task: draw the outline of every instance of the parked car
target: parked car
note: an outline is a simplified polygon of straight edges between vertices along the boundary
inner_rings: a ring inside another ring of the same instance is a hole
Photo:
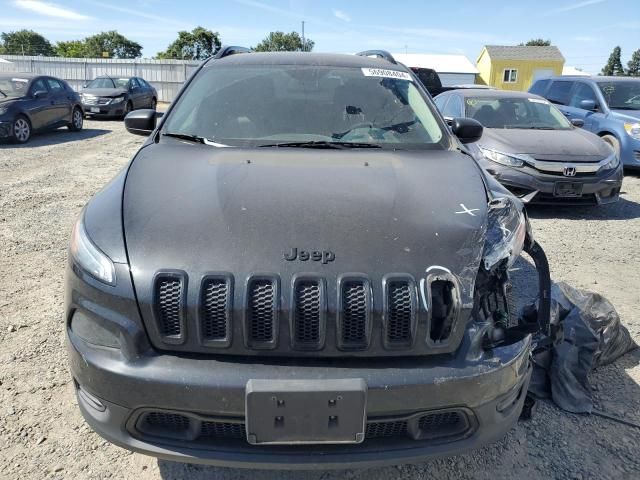
[[[539,80],[532,85],[530,92],[543,96],[556,105],[570,119],[578,118],[584,121],[584,128],[600,136],[615,149],[625,167],[640,168],[640,79],[632,78],[601,76],[595,77],[576,77],[562,76]]]
[[[481,165],[502,184],[525,203],[570,204],[604,204],[618,201],[623,178],[622,167],[617,153],[599,137],[580,128],[583,124],[582,120],[574,119],[572,125],[556,107],[541,97],[528,93],[481,89],[468,89],[447,92],[437,97],[435,102],[445,117],[463,117],[475,119],[484,126],[483,136],[478,143],[470,147]]]
[[[104,117],[123,117],[131,111],[137,109],[146,108],[156,110],[158,96],[154,87],[140,77],[126,77],[114,78],[106,76],[96,78],[83,87],[81,96],[84,109],[87,116]]]
[[[72,131],[80,131],[83,126],[83,111],[79,96],[66,82],[60,79],[44,75],[36,75],[24,73],[0,73],[0,139],[10,139],[17,143],[25,143],[29,141],[33,133],[66,126]]]
[[[167,459],[232,466],[286,468],[350,467],[406,462],[475,448],[504,436],[520,416],[531,373],[532,332],[548,328],[550,278],[543,250],[533,241],[522,203],[495,183],[463,149],[481,136],[482,128],[474,119],[456,119],[449,130],[417,78],[388,54],[383,58],[309,53],[239,53],[225,47],[198,67],[158,125],[153,110],[132,111],[124,121],[129,132],[150,136],[125,169],[86,205],[73,230],[68,267],[65,321],[70,364],[80,408],[88,423],[105,438],[123,447]],[[519,322],[510,305],[509,267],[524,248],[539,267],[541,326]]]

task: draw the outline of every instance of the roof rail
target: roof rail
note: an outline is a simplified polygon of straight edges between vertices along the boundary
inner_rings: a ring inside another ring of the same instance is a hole
[[[250,53],[253,51],[249,48],[238,46],[222,46],[218,52],[213,56],[214,59],[218,59],[237,54],[246,53]]]
[[[397,62],[393,56],[388,52],[384,50],[367,50],[355,54],[359,56],[370,57],[375,57],[382,58],[394,64],[397,64]]]

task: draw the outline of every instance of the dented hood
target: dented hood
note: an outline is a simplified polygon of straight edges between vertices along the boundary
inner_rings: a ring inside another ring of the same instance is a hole
[[[161,269],[178,269],[187,272],[192,283],[208,272],[229,272],[235,276],[236,285],[242,285],[249,275],[256,272],[278,274],[284,286],[290,284],[292,275],[300,272],[320,274],[329,279],[348,272],[364,273],[377,283],[386,274],[393,272],[409,273],[419,280],[432,265],[444,267],[457,276],[475,279],[484,241],[487,197],[480,171],[470,157],[454,151],[319,150],[288,148],[238,149],[186,144],[174,140],[144,147],[132,163],[125,185],[123,209],[124,230],[133,279],[139,292],[144,292],[151,284],[154,273]],[[311,253],[287,260],[293,248]]]

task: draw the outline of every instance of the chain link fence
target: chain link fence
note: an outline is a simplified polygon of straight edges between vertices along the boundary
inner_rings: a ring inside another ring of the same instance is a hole
[[[21,72],[48,75],[63,79],[68,82],[71,87],[78,91],[87,83],[98,76],[124,77],[137,76],[143,78],[155,87],[158,93],[158,100],[162,102],[171,102],[184,82],[198,66],[201,62],[184,60],[121,59],[80,58],[47,57],[37,56],[1,55],[0,58],[6,60],[11,63],[0,62],[0,72]]]

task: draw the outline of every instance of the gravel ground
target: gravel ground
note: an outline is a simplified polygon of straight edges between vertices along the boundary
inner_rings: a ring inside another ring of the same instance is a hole
[[[462,478],[485,479],[516,478],[640,478],[640,430],[601,417],[569,414],[546,402],[540,402],[534,420],[519,423],[503,440],[476,452],[417,465],[342,472],[260,472],[196,466],[162,461],[128,452],[105,442],[85,425],[76,406],[65,356],[62,331],[63,271],[71,224],[87,200],[124,166],[144,139],[127,134],[120,121],[87,121],[83,132],[75,134],[62,130],[35,137],[28,146],[0,145],[0,479],[74,478],[196,479],[317,479]],[[622,200],[616,205],[599,208],[537,208],[530,211],[536,236],[549,256],[553,279],[601,292],[613,302],[636,341],[640,341],[640,320],[636,314],[640,296],[640,176],[626,176]],[[636,350],[593,374],[594,394],[599,408],[640,424],[640,350]]]

